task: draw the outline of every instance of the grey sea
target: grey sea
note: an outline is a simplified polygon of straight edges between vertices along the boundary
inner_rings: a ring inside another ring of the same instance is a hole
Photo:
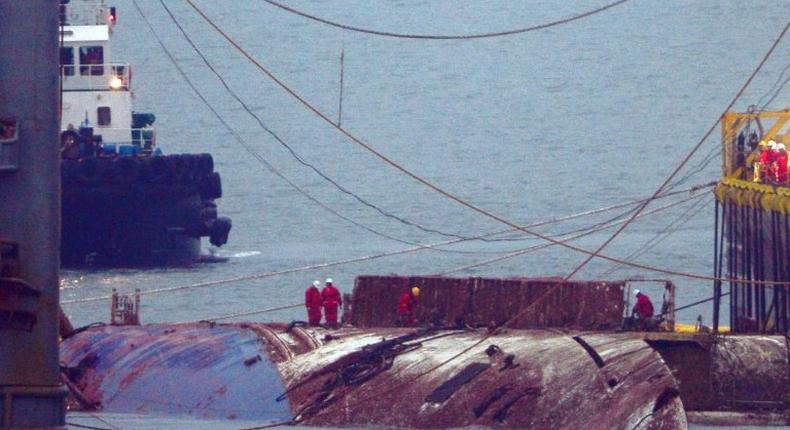
[[[458,198],[500,218],[522,226],[651,196],[704,137],[759,63],[786,23],[790,1],[666,1],[632,0],[584,19],[507,37],[454,40],[388,38],[331,27],[282,11],[261,0],[194,0],[211,19],[271,73],[341,127],[399,165]],[[363,274],[451,274],[455,276],[567,276],[587,257],[561,246],[534,248],[546,242],[524,233],[507,233],[482,240],[457,240],[509,229],[506,225],[445,197],[387,164],[302,105],[230,45],[182,0],[163,0],[185,31],[247,107],[235,100],[189,44],[158,0],[135,0],[179,66],[232,130],[223,125],[180,75],[131,0],[115,0],[119,18],[113,34],[113,60],[132,63],[136,111],[156,113],[157,143],[165,153],[210,152],[222,177],[224,194],[219,201],[220,213],[234,219],[229,244],[211,252],[229,261],[185,268],[63,270],[61,300],[75,300],[107,295],[114,288],[122,293],[183,286],[180,290],[142,296],[142,323],[193,321],[302,302],[304,289],[312,280],[332,277],[342,292],[351,292],[355,276]],[[386,32],[455,35],[507,31],[558,20],[606,5],[607,1],[368,0],[290,1],[286,4],[326,19]],[[713,276],[714,205],[711,187],[656,200],[602,252],[609,256],[676,272]],[[789,102],[790,41],[783,41],[735,104],[733,110],[745,110],[752,104],[783,110]],[[678,287],[678,305],[711,297],[712,282],[592,260],[573,279],[672,279]],[[617,227],[601,228],[630,216],[630,206],[533,228],[544,235],[590,232],[568,243],[591,251],[607,240]],[[670,183],[671,190],[680,191],[715,181],[720,175],[720,132],[717,127]],[[103,414],[102,418],[122,428],[232,429],[257,423]],[[77,326],[110,319],[108,300],[66,304],[65,310]],[[287,321],[306,318],[301,307],[243,317],[259,321]],[[681,322],[710,321],[711,306],[706,304],[678,313]],[[94,416],[70,413],[69,422],[103,426]],[[451,241],[457,242],[389,256],[381,254]],[[342,115],[340,108],[341,52],[343,56]],[[243,279],[200,287],[203,282]],[[522,249],[518,256],[490,261]]]

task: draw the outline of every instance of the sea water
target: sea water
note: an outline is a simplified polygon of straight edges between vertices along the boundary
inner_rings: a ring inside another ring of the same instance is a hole
[[[196,1],[197,5],[260,63],[334,122],[407,170],[476,207],[514,223],[525,224],[651,196],[714,124],[785,25],[788,1],[631,1],[591,17],[551,28],[504,37],[467,40],[423,40],[387,38],[337,29],[286,13],[259,0]],[[247,147],[242,146],[192,91],[159,45],[130,0],[117,0],[118,22],[113,33],[113,60],[132,63],[135,111],[156,113],[157,143],[165,153],[211,153],[224,184],[219,213],[234,220],[229,243],[213,253],[229,258],[226,263],[162,269],[64,270],[61,293],[63,301],[107,295],[114,287],[122,293],[197,284],[242,276],[255,279],[143,296],[142,323],[194,321],[235,313],[301,303],[306,285],[331,276],[342,292],[350,292],[359,274],[436,274],[458,269],[454,276],[567,276],[586,256],[557,246],[469,269],[462,268],[542,242],[526,234],[507,234],[508,241],[475,241],[374,259],[381,253],[498,231],[508,227],[443,196],[383,162],[301,105],[235,50],[183,1],[165,1],[196,45],[242,100],[299,158],[336,182],[336,187],[300,162],[230,95],[192,49],[157,0],[137,0],[176,61]],[[325,2],[291,1],[287,4],[333,21],[382,31],[418,34],[473,34],[523,28],[568,17],[604,5],[606,1],[576,2],[549,0],[495,2],[463,0],[346,0]],[[711,188],[696,199],[636,220],[604,250],[604,254],[674,271],[713,275],[714,215]],[[668,278],[676,282],[678,306],[712,296],[711,282],[616,266],[595,258],[574,279]],[[790,60],[790,40],[782,43],[733,108],[741,111],[778,93],[770,107],[786,108],[790,91],[776,86]],[[716,180],[720,176],[720,132],[717,127],[671,183],[678,190]],[[107,300],[66,305],[65,310],[77,327],[110,318]],[[113,416],[125,428],[220,428],[217,423]],[[548,235],[586,228],[625,214],[623,209],[534,229]],[[245,317],[261,321],[304,319],[302,308]],[[576,246],[594,250],[614,232],[609,228],[573,241]],[[680,321],[693,322],[699,314],[710,324],[711,306],[707,304],[678,313]],[[359,262],[272,276],[253,276],[363,257]],[[296,191],[256,158],[260,157],[335,214]],[[342,117],[340,113],[340,53],[343,57]],[[651,203],[646,212],[675,200],[667,199]],[[660,286],[645,287],[660,302]]]

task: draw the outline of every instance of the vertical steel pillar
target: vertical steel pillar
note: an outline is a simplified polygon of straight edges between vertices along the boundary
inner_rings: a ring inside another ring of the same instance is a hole
[[[0,268],[0,310],[4,317],[0,324],[0,429],[65,429],[65,389],[61,383],[58,360],[59,243],[60,191],[59,136],[59,96],[58,0],[0,0],[0,125],[0,236],[5,248],[13,248],[14,262],[4,261]]]
[[[720,271],[722,257],[720,251],[720,247],[719,242],[724,240],[723,233],[721,239],[719,236],[719,203],[718,199],[714,199],[715,213],[714,242],[714,271],[713,275],[716,280],[714,280],[714,287],[713,322],[713,332],[718,334],[719,330],[721,292],[721,281],[717,278],[721,277]],[[724,214],[722,214],[722,227],[724,223]],[[724,210],[724,205],[722,205],[722,213]]]

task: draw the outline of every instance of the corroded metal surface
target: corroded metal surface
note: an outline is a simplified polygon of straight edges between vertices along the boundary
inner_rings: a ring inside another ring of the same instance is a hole
[[[375,424],[422,428],[440,428],[472,425],[514,428],[632,428],[641,421],[640,428],[686,428],[685,417],[675,381],[657,353],[640,340],[618,334],[574,335],[544,331],[513,330],[491,337],[467,353],[417,379],[422,374],[478,342],[486,335],[486,330],[374,329],[344,328],[330,332],[323,329],[289,328],[282,324],[241,324],[225,325],[194,324],[134,327],[97,327],[77,334],[63,342],[62,355],[69,381],[80,390],[86,401],[94,403],[104,410],[118,412],[152,412],[212,417],[269,420],[295,419],[302,424],[339,426]]]
[[[786,338],[778,336],[723,336],[717,343],[713,351],[711,372],[712,390],[717,396],[721,405],[730,410],[780,409],[781,410],[790,410],[790,346]]]
[[[490,338],[467,353],[432,371],[436,366],[479,341],[484,334],[478,331],[427,333],[406,343],[420,346],[396,355],[390,366],[361,384],[355,384],[352,366],[356,363],[371,363],[358,356],[347,361],[349,352],[380,343],[382,338],[409,334],[409,329],[377,329],[338,338],[318,349],[282,364],[281,369],[288,386],[292,388],[289,396],[295,415],[310,425],[363,425],[372,424],[424,428],[442,428],[474,425],[510,428],[633,428],[641,421],[640,428],[686,428],[685,416],[674,379],[658,354],[641,341],[608,334],[584,335],[578,337],[599,357],[597,361],[572,335],[542,331],[513,330]],[[491,365],[458,387],[445,401],[435,402],[437,389],[475,366]],[[484,351],[494,344],[499,352],[492,358]],[[511,353],[513,358],[509,366],[507,358]]]
[[[571,327],[578,329],[613,330],[622,327],[624,282],[569,281],[564,283],[559,279],[550,278],[532,279],[521,278],[511,279],[429,277],[406,276],[358,276],[355,282],[351,322],[360,327],[393,327],[397,325],[396,310],[399,296],[411,286],[420,286],[421,292],[417,315],[419,321],[451,325],[462,322],[471,326],[485,326],[504,323],[537,300],[543,298],[540,304],[508,325],[514,328]]]
[[[91,329],[77,334],[63,342],[61,349],[61,359],[69,379],[89,401],[106,411],[190,415],[207,418],[287,419],[291,415],[286,404],[276,402],[275,398],[284,388],[276,367],[269,361],[266,350],[271,344],[261,341],[256,332],[239,326],[211,326],[207,324],[183,324],[177,325],[125,326],[108,326]]]

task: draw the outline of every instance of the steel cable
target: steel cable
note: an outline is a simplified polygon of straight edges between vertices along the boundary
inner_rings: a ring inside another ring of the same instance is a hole
[[[242,147],[272,173],[285,182],[299,193],[328,212],[352,224],[376,235],[401,243],[412,245],[420,245],[420,244],[400,239],[372,228],[356,221],[340,213],[313,196],[295,183],[277,169],[264,157],[254,150],[250,144],[228,124],[215,108],[211,104],[188,76],[158,35],[138,4],[137,0],[133,0],[133,4],[151,32],[169,59],[183,79],[188,84],[195,94]]]
[[[321,263],[274,272],[267,272],[243,276],[181,286],[141,291],[141,295],[145,295],[199,288],[249,280],[265,278],[275,276],[336,266],[414,252],[432,248],[460,243],[466,241],[462,239],[456,239],[437,243],[421,245],[400,250],[369,255],[326,263]],[[641,200],[627,202],[550,219],[536,222],[527,226],[531,228],[564,221],[639,203]],[[110,295],[60,301],[62,305],[92,302],[109,299]],[[669,193],[663,198],[696,189],[707,188],[711,184],[706,184],[686,190]],[[514,229],[507,229],[486,234],[490,236],[505,233]]]
[[[532,252],[554,246],[554,243],[542,243],[542,244],[519,250],[497,257],[472,264],[452,269],[434,275],[438,276],[442,276],[490,264],[519,256]],[[565,242],[573,240],[590,235],[597,232],[609,228],[626,221],[617,221],[613,220],[606,223],[576,234],[571,237],[561,240]],[[639,217],[650,215],[657,212],[662,211],[686,202],[702,197],[704,195],[696,195],[664,206],[642,214]],[[565,233],[557,236],[558,237],[567,235],[570,233]],[[699,199],[692,207],[703,200]]]
[[[381,398],[384,394],[392,392],[414,382],[453,361],[480,345],[496,334],[500,330],[494,330],[464,349],[434,366],[401,384],[397,384],[381,393],[370,395],[355,404],[357,406],[370,400]],[[551,296],[594,256],[600,251],[590,255],[586,260],[554,287],[548,290],[534,301],[520,310],[517,314],[499,326],[507,327],[537,306],[541,305]],[[767,60],[790,27],[790,21],[788,21],[783,30],[747,81],[725,110],[725,113],[732,106]],[[675,170],[654,194],[658,195],[696,150],[712,132],[719,120],[709,130],[682,163]],[[645,203],[619,228],[615,234],[600,247],[601,249],[606,245],[641,213],[647,204]],[[344,407],[350,407],[347,403]]]
[[[520,226],[490,211],[476,205],[444,189],[411,171],[388,157],[344,128],[336,124],[325,114],[287,85],[253,57],[210,18],[191,0],[185,0],[202,18],[246,58],[282,89],[296,99],[309,110],[355,143],[373,154],[389,165],[439,194],[489,218],[549,242],[552,242],[568,249],[587,255],[586,260],[570,273],[571,277],[582,268],[594,257],[645,270],[688,278],[711,280],[710,276],[662,268],[639,263],[629,262],[603,254],[600,251],[622,232],[631,222],[624,223],[598,250],[593,251],[576,246],[559,242],[545,235]],[[718,118],[714,124],[690,153],[646,203],[642,204],[638,210],[631,215],[630,221],[652,200],[660,194],[669,182],[685,164],[712,132],[719,122]],[[790,25],[789,21],[769,50],[733,100],[729,104],[725,112],[733,105],[753,79],[773,52],[786,33]]]
[[[790,27],[790,21],[788,21],[769,49],[736,94],[731,100],[721,114],[698,142],[659,187],[653,195],[657,197],[688,162],[721,122],[721,118],[728,112],[745,91],[755,77],[760,71],[784,37]],[[595,257],[602,251],[616,238],[624,231],[641,211],[645,209],[652,199],[650,199],[641,205],[631,216],[627,222],[623,224],[605,241],[593,252],[588,255],[582,262],[565,277],[566,280],[571,278],[583,268]]]
[[[394,214],[385,210],[343,186],[313,164],[304,159],[297,151],[269,127],[262,120],[231,87],[224,78],[208,60],[207,58],[181,25],[173,13],[163,0],[159,1],[182,35],[208,68],[219,80],[226,90],[259,125],[263,129],[269,134],[282,146],[286,149],[297,162],[308,168],[343,193],[353,198],[362,204],[378,212],[382,215],[406,225],[417,228],[425,232],[436,234],[447,237],[462,238],[467,239],[468,237],[427,227]],[[413,245],[417,243],[400,241],[401,242]]]
[[[660,231],[638,248],[625,257],[625,259],[631,261],[641,256],[646,252],[652,249],[676,231],[675,227],[680,227],[698,214],[705,206],[699,204],[703,202],[707,203],[705,199],[700,199],[680,214]],[[602,274],[603,278],[609,275],[622,268],[622,266],[614,266]]]
[[[264,2],[293,14],[327,25],[345,30],[379,36],[407,39],[450,40],[463,40],[489,38],[507,36],[525,33],[549,28],[589,17],[607,10],[627,2],[629,0],[619,0],[589,11],[566,18],[561,19],[538,25],[517,29],[495,32],[489,32],[476,34],[458,35],[444,35],[410,34],[381,31],[352,26],[332,21],[313,15],[304,12],[272,0],[263,0]]]

